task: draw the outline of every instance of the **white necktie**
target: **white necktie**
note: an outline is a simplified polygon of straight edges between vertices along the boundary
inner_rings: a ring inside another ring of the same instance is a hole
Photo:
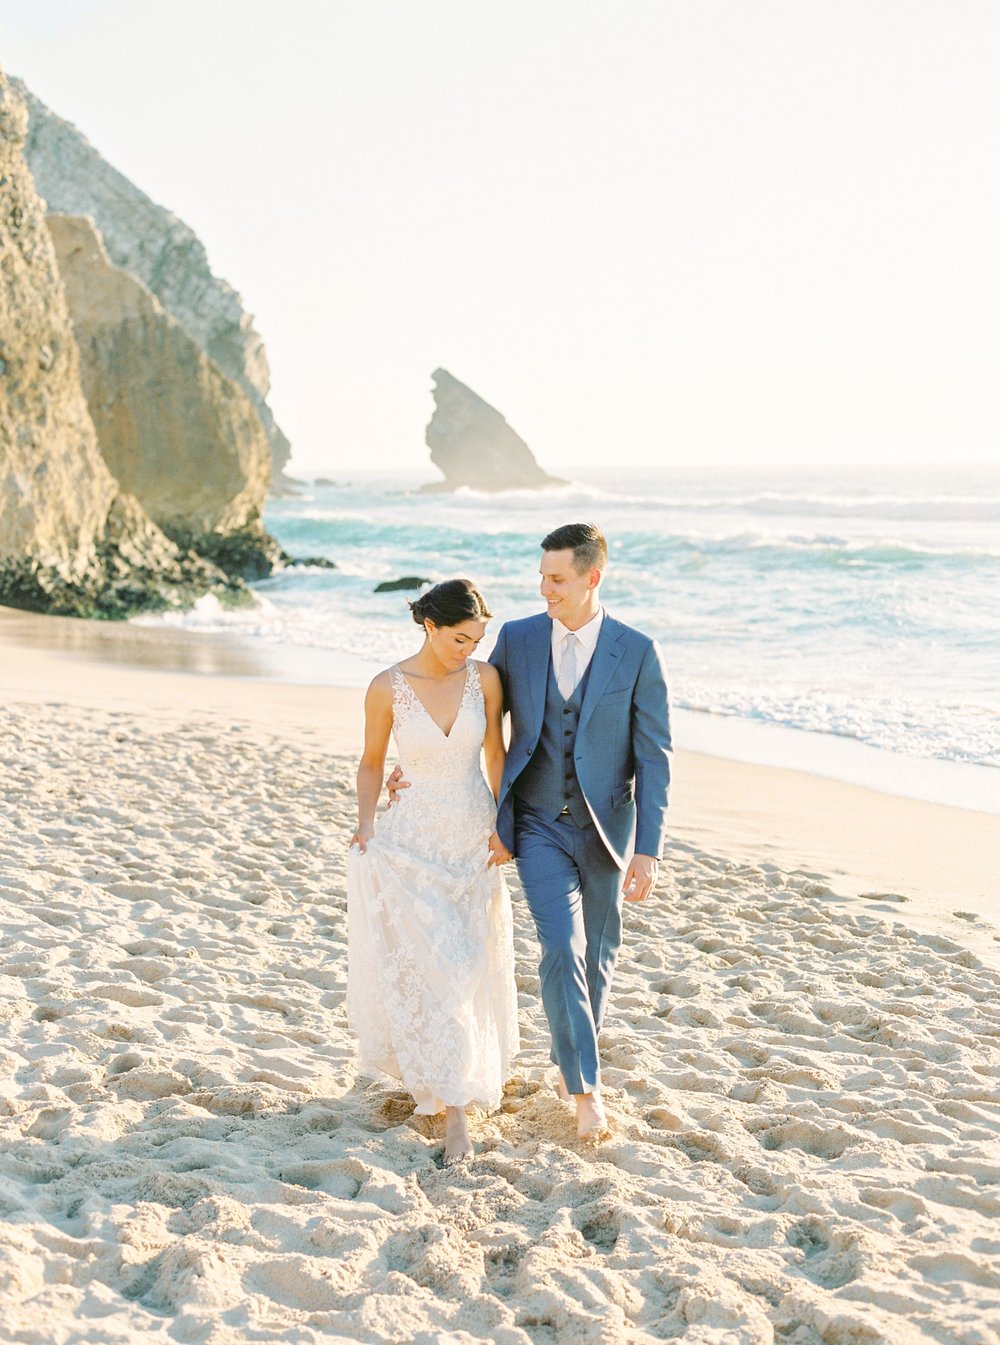
[[[569,700],[576,688],[578,679],[577,670],[577,653],[578,637],[571,631],[564,639],[557,682],[560,693],[565,700]]]

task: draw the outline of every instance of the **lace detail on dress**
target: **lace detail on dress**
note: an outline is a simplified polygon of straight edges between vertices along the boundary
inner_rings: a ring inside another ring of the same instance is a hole
[[[480,668],[478,663],[470,659],[468,663],[469,675],[463,694],[463,702],[467,700],[472,703],[485,704],[482,689]]]
[[[390,678],[392,686],[392,711],[394,728],[415,709],[423,709],[412,686],[400,669],[398,665],[393,665],[390,670]]]
[[[413,713],[425,715],[445,737],[450,738],[459,718],[468,706],[484,705],[479,667],[477,663],[470,659],[466,662],[466,675],[461,698],[452,728],[446,736],[424,705],[413,686],[397,664],[390,669],[394,729]]]
[[[401,1079],[424,1113],[476,1101],[498,1106],[510,1059],[518,1048],[510,902],[500,870],[487,867],[487,840],[495,825],[495,803],[481,771],[481,753],[486,721],[479,667],[470,660],[458,712],[448,736],[435,722],[398,666],[392,669],[393,731],[403,771],[410,785],[379,820],[365,856],[352,849],[348,864],[349,955],[348,1014],[358,1038],[361,1064]]]

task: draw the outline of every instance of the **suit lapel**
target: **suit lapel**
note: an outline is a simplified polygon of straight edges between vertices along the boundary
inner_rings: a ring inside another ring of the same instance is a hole
[[[545,706],[551,649],[552,620],[543,612],[525,631],[525,660],[527,671],[526,681],[530,694],[532,714],[531,719],[535,738],[540,733]]]
[[[620,644],[621,624],[606,613],[600,631],[592,659],[579,720],[578,732],[583,729],[605,689],[622,655]]]

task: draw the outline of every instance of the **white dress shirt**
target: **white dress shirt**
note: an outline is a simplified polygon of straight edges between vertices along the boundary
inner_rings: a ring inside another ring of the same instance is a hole
[[[571,631],[557,618],[552,619],[552,651],[553,665],[558,674],[561,665],[565,638],[573,634],[578,641],[576,651],[576,685],[582,680],[592,658],[600,632],[604,617],[604,610],[602,607],[593,618],[576,631]]]

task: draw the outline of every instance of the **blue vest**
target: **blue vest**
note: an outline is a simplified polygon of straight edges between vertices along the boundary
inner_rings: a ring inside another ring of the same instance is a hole
[[[515,798],[552,821],[567,807],[575,823],[581,827],[592,821],[577,778],[574,760],[576,733],[592,660],[569,700],[564,700],[559,690],[550,654],[545,706],[540,736],[528,763],[512,786]]]

